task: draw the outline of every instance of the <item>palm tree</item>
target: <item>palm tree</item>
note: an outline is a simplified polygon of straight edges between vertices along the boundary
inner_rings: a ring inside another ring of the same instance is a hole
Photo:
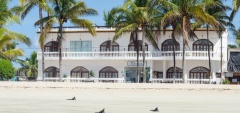
[[[49,2],[53,2],[50,0],[20,0],[20,7],[21,7],[23,11],[22,10],[21,18],[24,19],[33,8],[38,6],[39,8],[39,19],[42,19],[43,15],[42,13],[43,11],[44,10],[49,13],[50,11],[51,13],[51,11],[47,4]],[[44,44],[46,37],[46,35],[43,35],[43,23],[41,23],[40,26],[40,34],[41,34],[39,38],[39,42],[42,53],[42,79],[43,81],[45,76],[44,72],[45,68],[44,59]]]
[[[240,6],[240,0],[233,0],[233,10],[230,17],[231,17],[232,20],[238,10]]]
[[[59,24],[58,36],[57,39],[58,43],[59,61],[60,77],[60,81],[62,81],[62,49],[63,31],[63,25],[68,21],[69,21],[73,24],[79,27],[85,27],[89,30],[92,35],[96,35],[96,32],[92,25],[92,22],[88,20],[84,19],[79,19],[79,16],[93,15],[97,15],[97,11],[93,9],[87,7],[84,2],[77,2],[74,0],[55,0],[55,3],[53,3],[53,7],[52,10],[55,10],[50,15],[39,20],[34,24],[36,25],[40,25],[41,23],[45,23],[43,34],[44,37],[51,29],[55,24]]]
[[[176,32],[177,34],[181,34],[183,38],[183,52],[182,69],[184,73],[185,71],[184,67],[185,57],[185,45],[189,45],[188,44],[190,38],[195,38],[196,36],[196,34],[194,32],[195,28],[200,25],[198,24],[193,24],[190,22],[201,22],[210,24],[215,28],[217,28],[220,24],[217,22],[215,20],[211,15],[205,13],[203,5],[206,4],[206,3],[202,1],[190,0],[180,0],[182,1],[176,0],[154,0],[150,3],[151,7],[157,7],[161,6],[167,9],[168,9],[168,11],[164,16],[161,21],[161,24],[164,30],[167,26],[171,25],[173,29],[173,32]],[[180,28],[178,25],[173,25],[171,24],[176,23],[180,24]],[[208,2],[213,2],[213,0],[208,0]]]
[[[145,63],[145,39],[147,39],[157,50],[158,48],[158,46],[155,38],[152,32],[151,21],[151,17],[148,13],[148,8],[145,6],[148,4],[143,5],[145,2],[143,4],[139,4],[142,3],[137,1],[133,2],[132,0],[126,0],[123,6],[119,8],[116,8],[114,9],[117,15],[116,24],[117,28],[116,29],[115,34],[112,40],[114,41],[120,37],[124,32],[131,32],[131,36],[133,40],[134,38],[136,42],[135,46],[137,45],[138,33],[139,32],[141,31],[142,35],[142,43],[143,69],[143,82],[146,83]],[[137,48],[136,47],[138,53],[138,46]]]
[[[17,59],[17,61],[22,67],[17,70],[20,71],[27,75],[29,76],[27,77],[32,77],[36,78],[38,75],[38,67],[37,58],[37,54],[34,50],[31,55],[30,58],[26,58],[26,60]]]
[[[234,32],[233,33],[234,38],[235,37],[237,45],[238,45],[239,48],[240,46],[240,28],[238,29]]]
[[[9,23],[20,23],[20,22],[17,16],[15,16],[15,14],[17,11],[15,7],[8,9],[8,7],[9,1],[4,0],[0,0],[1,4],[0,5],[0,41],[0,57],[6,59],[12,60],[18,56],[22,56],[24,54],[22,50],[17,48],[16,47],[16,42],[20,42],[25,44],[29,46],[31,45],[30,39],[24,35],[22,34],[11,31],[5,28]]]
[[[227,26],[231,28],[229,29],[235,29],[235,26],[230,22],[229,21],[231,20],[229,16],[227,16],[226,11],[230,9],[228,6],[224,6],[221,0],[215,0],[214,2],[210,2],[210,3],[204,5],[205,7],[205,9],[206,13],[207,13],[213,17],[218,23],[219,21],[218,30],[216,30],[216,31],[218,35],[221,40],[221,74],[222,72],[222,36],[221,36],[223,31],[224,31]],[[210,49],[210,45],[208,42],[208,53],[209,67],[210,73],[209,73],[211,76],[211,64]],[[207,23],[206,28],[207,26],[207,39],[209,43],[209,27],[210,27],[212,26]],[[210,77],[209,79],[209,84],[210,82]]]

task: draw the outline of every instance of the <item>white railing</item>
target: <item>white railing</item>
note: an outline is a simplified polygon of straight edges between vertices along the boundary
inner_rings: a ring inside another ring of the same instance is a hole
[[[124,78],[63,78],[63,81],[68,82],[103,82],[118,83],[124,83]],[[60,80],[59,78],[45,78],[44,81],[56,82]]]
[[[209,84],[209,79],[188,79],[185,81],[189,84]],[[173,83],[174,80],[172,79],[168,79],[156,78],[152,78],[151,81],[153,83]],[[182,79],[175,79],[175,83],[184,83],[184,80]],[[215,81],[211,80],[212,83],[215,83],[213,82]]]
[[[137,57],[137,53],[134,51],[117,51],[115,52],[62,52],[62,58],[65,59],[80,59],[78,58],[87,59],[132,59]],[[156,51],[152,52],[150,51],[146,51],[145,54],[146,59],[172,59],[173,55],[173,52],[169,51],[166,52],[162,51]],[[208,52],[206,51],[186,51],[185,54],[185,58],[188,59],[207,59],[208,57]],[[44,57],[47,59],[57,59],[59,55],[59,53],[57,52],[44,52]],[[214,52],[210,52],[210,55],[213,60],[215,59],[220,60],[220,53]],[[183,52],[181,51],[176,51],[175,55],[176,57],[176,59],[181,59],[183,55]],[[42,52],[38,52],[38,59],[40,60],[42,56]],[[140,58],[144,55],[143,54],[142,52],[139,52],[139,56]]]
[[[153,78],[151,79],[152,83],[173,83],[174,81],[174,79],[167,79],[157,78]],[[183,79],[175,79],[175,83],[184,83]]]
[[[187,80],[186,80],[188,84],[209,84],[209,79],[189,79]],[[212,79],[211,82],[213,82]]]

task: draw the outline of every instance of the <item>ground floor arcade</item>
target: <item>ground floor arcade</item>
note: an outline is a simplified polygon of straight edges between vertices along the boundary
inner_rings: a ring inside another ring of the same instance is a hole
[[[134,60],[78,60],[80,61],[72,60],[64,60],[63,63],[62,74],[64,79],[71,81],[84,81],[88,80],[95,81],[103,81],[120,82],[118,81],[129,83],[135,83],[143,81],[143,62],[139,60],[139,66],[137,69],[137,62]],[[173,83],[173,81],[180,83],[209,83],[210,80],[213,83],[219,83],[222,79],[220,71],[221,70],[219,61],[212,61],[212,69],[211,78],[209,75],[208,60],[198,60],[200,61],[192,60],[185,60],[184,72],[182,68],[182,61],[177,59],[176,64],[176,73],[174,77],[173,61],[169,60],[164,61],[152,60],[148,60],[145,62],[146,72],[146,76],[147,82],[162,83]],[[45,80],[55,80],[59,79],[58,61],[54,60],[45,61]],[[38,73],[39,73],[38,80],[42,80],[42,72],[41,67]],[[39,59],[39,68],[41,66],[41,62]]]

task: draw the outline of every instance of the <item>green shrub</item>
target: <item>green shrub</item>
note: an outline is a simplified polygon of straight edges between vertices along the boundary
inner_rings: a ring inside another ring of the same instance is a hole
[[[230,81],[229,80],[225,80],[224,79],[223,84],[230,84]]]
[[[15,70],[12,64],[9,60],[2,60],[4,59],[0,60],[0,80],[8,80],[13,78],[14,76]]]

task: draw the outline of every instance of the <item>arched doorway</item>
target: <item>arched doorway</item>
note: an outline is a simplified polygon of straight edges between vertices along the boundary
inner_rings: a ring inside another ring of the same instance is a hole
[[[58,50],[58,42],[54,41],[52,41],[48,42],[48,43],[44,45],[44,52],[57,52]]]
[[[71,78],[88,78],[89,76],[89,72],[86,68],[79,66],[71,70]]]
[[[174,43],[172,39],[169,39],[165,40],[162,44],[162,49],[160,50],[165,51],[173,51],[173,47]],[[180,51],[180,45],[176,40],[175,45],[175,51]]]
[[[48,68],[44,70],[45,76],[47,78],[58,78],[59,76],[59,69],[55,67],[51,66],[52,67],[48,67]]]
[[[107,67],[102,68],[99,72],[99,78],[118,78],[118,71],[114,68],[109,66]]]
[[[107,51],[119,51],[119,44],[115,42],[113,43],[111,43],[111,40],[110,40],[103,42],[100,46],[100,51],[104,51],[102,52]]]
[[[190,70],[189,75],[189,79],[209,79],[209,74],[210,70],[204,67],[199,67],[201,66],[197,67],[196,67]]]
[[[137,50],[134,44],[134,42],[131,42],[128,46],[128,51],[136,51]],[[138,40],[138,45],[139,51],[142,51],[142,41],[140,40]],[[149,44],[145,43],[145,51],[148,51],[148,45]]]
[[[193,51],[208,51],[208,43],[209,45],[210,51],[213,51],[213,43],[212,42],[207,40],[208,39],[200,39],[196,41],[193,43]]]
[[[176,68],[176,72],[175,70],[176,75],[175,78],[178,79],[182,79],[183,77],[183,70],[177,67]],[[174,67],[170,67],[167,71],[167,73],[166,71],[167,75],[166,78],[172,78],[170,79],[174,78]]]

